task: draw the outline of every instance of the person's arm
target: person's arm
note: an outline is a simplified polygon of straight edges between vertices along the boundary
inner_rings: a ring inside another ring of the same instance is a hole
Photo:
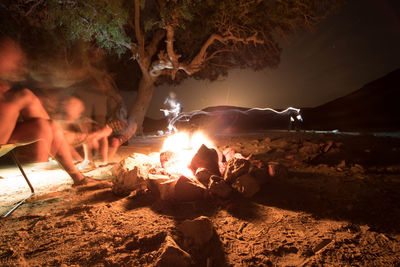
[[[39,98],[30,90],[26,88],[15,92],[10,92],[10,98],[15,104],[19,106],[21,113],[23,119],[35,118],[39,118],[49,120],[50,118],[47,112],[41,102]]]
[[[86,141],[89,142],[93,141],[97,141],[102,138],[104,137],[108,137],[112,132],[112,129],[108,126],[107,125],[101,129],[88,134],[87,139]]]

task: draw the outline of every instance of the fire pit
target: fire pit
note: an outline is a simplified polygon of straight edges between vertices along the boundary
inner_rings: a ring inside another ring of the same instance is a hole
[[[258,192],[263,184],[271,177],[277,177],[283,167],[275,163],[265,163],[245,157],[229,148],[220,151],[209,138],[200,132],[192,134],[185,132],[180,132],[170,136],[165,140],[161,151],[148,154],[134,153],[119,162],[112,168],[113,180],[113,193],[124,197],[134,191],[150,190],[157,193],[163,200],[186,201],[195,201],[210,196],[222,198],[228,198],[234,190],[246,197],[251,197]]]

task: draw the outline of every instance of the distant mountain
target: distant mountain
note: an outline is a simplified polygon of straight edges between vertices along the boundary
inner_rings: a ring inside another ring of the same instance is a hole
[[[341,131],[400,131],[400,106],[398,102],[400,101],[400,68],[380,78],[345,96],[336,99],[320,106],[312,108],[301,108],[301,114],[304,120],[302,124],[302,129],[315,130],[333,130],[337,129]],[[251,108],[230,106],[215,106],[206,108],[197,114],[192,116],[188,122],[183,122],[177,123],[178,128],[188,128],[192,129],[199,128],[215,132],[225,132],[223,133],[276,129],[288,129],[290,120],[290,117],[287,112],[279,114],[270,110],[251,110]],[[159,120],[153,120],[146,117],[144,125],[145,132],[154,131],[159,128],[164,129],[167,125],[165,119]]]
[[[311,109],[304,109],[302,113],[304,118],[304,127],[308,129],[317,129],[330,130],[337,129],[345,131],[396,131],[400,130],[400,68],[380,78],[367,84],[360,89],[322,105]]]

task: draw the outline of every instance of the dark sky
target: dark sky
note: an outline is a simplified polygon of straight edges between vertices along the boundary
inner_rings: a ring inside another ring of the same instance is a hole
[[[268,69],[258,72],[246,70],[232,70],[230,75],[215,82],[188,80],[176,87],[162,86],[156,88],[148,114],[151,118],[159,118],[163,115],[159,110],[165,98],[171,90],[176,92],[178,98],[182,103],[186,112],[211,106],[220,105],[232,105],[246,107],[260,107],[285,108],[290,106],[297,107],[310,107],[317,106],[361,88],[365,84],[378,78],[400,67],[400,0],[348,0],[347,4],[336,14],[332,15],[318,26],[314,31],[300,32],[282,43],[281,65],[275,70]]]

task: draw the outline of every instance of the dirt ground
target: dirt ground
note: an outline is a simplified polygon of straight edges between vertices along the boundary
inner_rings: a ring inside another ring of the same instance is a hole
[[[367,135],[345,135],[290,132],[286,133],[263,133],[213,137],[220,149],[230,147],[245,155],[253,154],[252,158],[270,162],[279,162],[288,169],[287,176],[269,180],[253,198],[245,198],[237,194],[226,200],[208,198],[198,202],[176,203],[162,201],[151,192],[132,194],[127,197],[115,197],[110,188],[105,186],[71,188],[34,197],[7,218],[0,221],[0,265],[5,266],[153,266],[158,262],[166,236],[171,236],[180,248],[190,254],[194,266],[400,266],[400,139]],[[185,242],[179,227],[184,220],[192,219],[206,215],[213,224],[214,234],[211,240],[204,246],[192,246]],[[160,144],[142,138],[136,144],[137,149],[148,153]]]

